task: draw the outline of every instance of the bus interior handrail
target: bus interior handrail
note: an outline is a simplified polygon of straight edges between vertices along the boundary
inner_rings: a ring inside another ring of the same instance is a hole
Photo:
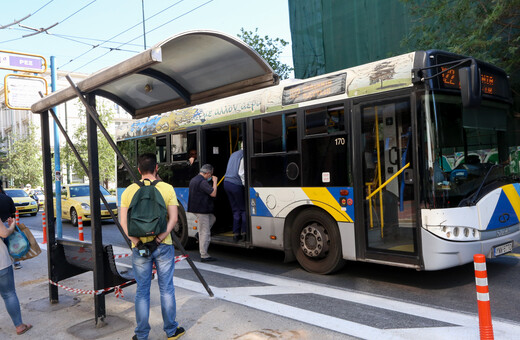
[[[386,181],[379,187],[375,190],[368,196],[367,195],[366,200],[368,200],[380,191],[394,179],[399,175],[407,168],[410,166],[410,163],[408,163],[403,167]]]

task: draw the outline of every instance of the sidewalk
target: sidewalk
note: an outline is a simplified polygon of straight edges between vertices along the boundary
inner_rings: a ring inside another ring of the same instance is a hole
[[[106,296],[106,326],[96,329],[94,322],[94,296],[74,293],[58,288],[60,302],[52,306],[49,302],[49,287],[47,273],[47,254],[45,249],[38,257],[22,262],[23,268],[15,271],[15,280],[24,322],[34,325],[32,329],[22,336],[18,336],[4,306],[0,307],[0,339],[27,339],[31,338],[48,339],[131,339],[135,326],[134,301],[136,285],[123,288],[124,297],[116,298],[114,292]],[[278,339],[346,339],[350,337],[317,327],[209,296],[176,287],[177,321],[187,330],[182,339],[223,339],[246,340]],[[157,280],[152,281],[150,322],[151,328],[150,339],[167,339],[162,329],[162,321]],[[93,272],[89,272],[60,282],[64,286],[77,289],[92,290]]]

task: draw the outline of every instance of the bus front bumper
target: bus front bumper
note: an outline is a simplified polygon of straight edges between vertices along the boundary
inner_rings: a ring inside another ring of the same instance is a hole
[[[478,254],[483,254],[488,258],[494,258],[497,247],[503,246],[512,243],[512,249],[520,246],[520,229],[506,235],[490,239],[476,241],[464,242],[449,241],[434,235],[421,227],[422,255],[423,253],[424,270],[431,271],[449,268],[473,262],[473,255]]]

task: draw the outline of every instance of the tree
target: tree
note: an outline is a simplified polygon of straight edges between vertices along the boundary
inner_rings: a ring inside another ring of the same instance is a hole
[[[456,53],[471,56],[496,65],[502,68],[510,75],[513,94],[516,98],[516,111],[520,112],[520,0],[438,0],[434,1],[416,0],[400,0],[407,6],[414,21],[410,34],[403,40],[403,44],[413,49],[429,49],[433,48],[446,50]]]
[[[115,180],[115,153],[108,142],[98,128],[98,147],[99,169],[100,182],[107,188],[108,182]],[[87,129],[86,124],[80,124],[74,133],[71,137],[72,142],[83,160],[88,167]],[[67,145],[63,150],[63,161],[71,166],[72,169],[77,176],[87,176],[82,167],[79,161],[73,153],[71,148]],[[97,110],[101,123],[107,128],[112,121],[114,113],[111,109],[107,108],[104,103],[98,103]],[[86,119],[86,114],[85,109],[82,105],[78,104],[78,114],[81,119]]]
[[[14,136],[14,141],[9,148],[8,153],[6,158],[7,162],[3,170],[3,174],[8,180],[12,180],[15,187],[21,187],[30,184],[34,187],[43,185],[41,148],[39,140],[36,135],[36,127],[30,123],[27,135],[22,137],[20,136]]]
[[[282,63],[279,59],[283,48],[290,43],[280,38],[272,39],[268,36],[261,37],[258,33],[258,27],[254,31],[247,31],[243,28],[241,28],[241,33],[236,35],[242,40],[260,54],[280,77],[280,79],[288,79],[290,72],[294,70],[289,65]]]

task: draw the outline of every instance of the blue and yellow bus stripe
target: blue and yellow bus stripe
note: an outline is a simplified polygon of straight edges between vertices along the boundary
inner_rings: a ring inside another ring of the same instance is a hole
[[[302,189],[303,191],[313,204],[320,207],[329,213],[333,218],[339,222],[353,222],[352,218],[343,210],[338,201],[338,199],[333,196],[327,188],[319,187],[307,187]]]

